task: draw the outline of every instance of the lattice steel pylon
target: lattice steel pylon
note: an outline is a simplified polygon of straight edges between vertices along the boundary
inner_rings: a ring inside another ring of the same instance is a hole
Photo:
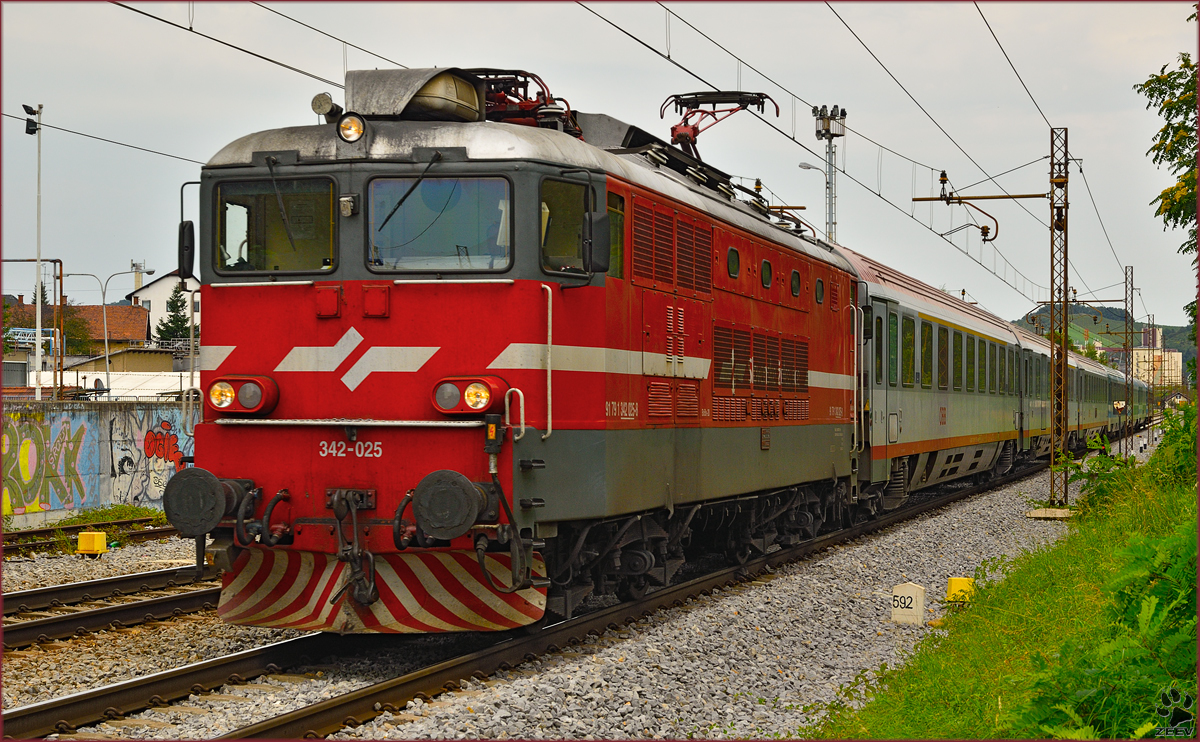
[[[1133,444],[1130,438],[1129,431],[1132,408],[1133,370],[1132,337],[1134,332],[1133,311],[1133,297],[1134,293],[1133,278],[1133,266],[1125,266],[1125,326],[1124,343],[1125,369],[1124,418],[1121,431],[1123,435],[1121,450],[1123,454],[1127,456],[1133,454]]]
[[[1051,223],[1050,234],[1050,326],[1051,352],[1050,395],[1051,417],[1051,462],[1057,463],[1067,450],[1068,418],[1068,364],[1067,349],[1069,288],[1068,283],[1068,170],[1069,158],[1067,128],[1051,128],[1051,157],[1049,198]],[[1065,469],[1052,466],[1050,473],[1050,500],[1052,504],[1067,506],[1067,473]]]

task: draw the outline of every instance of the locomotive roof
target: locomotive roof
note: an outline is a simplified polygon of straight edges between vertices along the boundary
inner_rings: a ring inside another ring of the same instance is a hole
[[[371,132],[365,159],[383,162],[412,162],[415,148],[464,148],[470,161],[538,161],[563,166],[602,170],[622,179],[664,195],[739,228],[846,271],[854,272],[849,261],[826,243],[800,236],[774,225],[740,201],[730,201],[717,192],[699,186],[668,168],[656,167],[639,154],[609,152],[601,147],[607,143],[620,150],[621,143],[587,142],[555,130],[486,121],[469,123],[368,119]],[[361,155],[339,157],[334,123],[267,130],[244,136],[225,146],[208,161],[206,168],[251,166],[255,152],[296,151],[298,165],[362,161]],[[593,115],[594,120],[604,119],[606,127],[630,127],[609,117]],[[589,127],[597,138],[608,139],[603,129]]]

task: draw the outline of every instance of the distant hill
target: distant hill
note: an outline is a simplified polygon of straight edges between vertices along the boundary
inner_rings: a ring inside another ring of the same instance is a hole
[[[1081,304],[1071,304],[1068,311],[1070,322],[1069,339],[1081,348],[1086,343],[1097,342],[1104,347],[1119,347],[1123,345],[1123,337],[1117,333],[1124,332],[1125,313],[1123,308],[1103,307],[1097,309]],[[1189,337],[1188,327],[1158,325],[1163,332],[1163,348],[1181,352],[1184,365],[1197,356],[1196,348]],[[1030,316],[1039,320],[1043,328],[1049,326],[1049,310],[1043,307]],[[1012,321],[1035,332],[1034,326],[1023,317]],[[1145,323],[1134,321],[1133,326],[1136,332],[1146,327]],[[1140,335],[1131,339],[1134,346],[1141,345]]]

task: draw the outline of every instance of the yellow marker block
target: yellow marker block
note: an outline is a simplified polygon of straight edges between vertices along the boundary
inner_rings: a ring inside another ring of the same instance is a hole
[[[77,549],[77,553],[97,556],[107,552],[107,540],[108,534],[101,532],[85,532],[78,533]]]
[[[950,577],[948,583],[947,595],[946,600],[956,602],[969,602],[973,593],[974,586],[972,578],[956,577]]]

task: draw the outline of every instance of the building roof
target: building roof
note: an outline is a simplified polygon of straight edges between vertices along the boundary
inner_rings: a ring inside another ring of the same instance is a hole
[[[107,309],[107,321],[110,341],[144,341],[150,339],[149,312],[143,306],[119,306],[109,305]],[[104,340],[104,307],[97,305],[76,305],[72,308],[88,325],[90,339],[97,340]]]
[[[132,301],[133,297],[139,294],[159,282],[170,279],[173,282],[180,282],[179,271],[180,270],[176,269],[160,277],[125,295],[126,300]],[[185,281],[185,291],[187,289]],[[194,278],[189,280],[195,281]]]
[[[148,348],[138,348],[124,348],[117,350],[112,350],[110,357],[114,359],[123,354],[136,354],[156,356],[164,356],[173,357],[173,351],[168,349]],[[105,355],[101,354],[96,356],[86,357],[64,365],[64,369],[70,369],[103,359]]]

